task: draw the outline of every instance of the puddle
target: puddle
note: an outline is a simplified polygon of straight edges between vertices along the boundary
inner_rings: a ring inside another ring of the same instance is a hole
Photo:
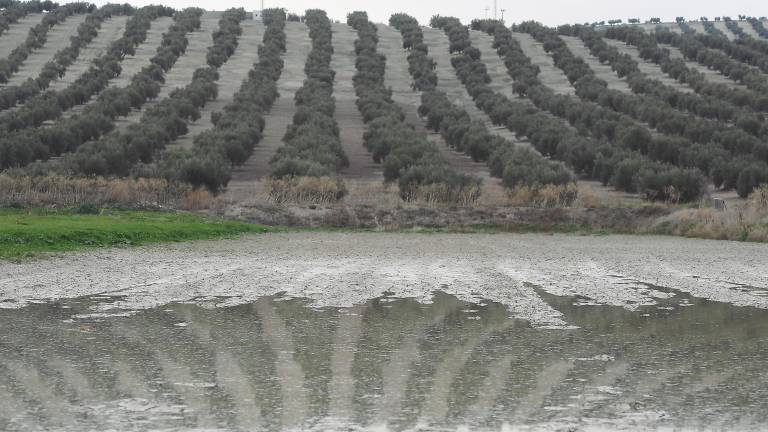
[[[586,297],[556,297],[537,288],[537,294],[551,307],[562,313],[568,329],[535,328],[525,321],[510,318],[508,306],[484,299],[471,302],[437,291],[429,303],[387,295],[350,308],[317,307],[312,300],[280,295],[260,298],[253,302],[228,307],[224,297],[206,297],[204,302],[165,304],[154,309],[125,311],[116,307],[124,298],[99,296],[62,300],[55,303],[33,303],[19,309],[0,309],[0,430],[170,430],[198,428],[208,430],[441,430],[556,429],[721,428],[760,429],[768,420],[768,311],[713,302],[659,287],[647,287],[661,293],[655,305],[639,305],[636,310],[595,304]]]

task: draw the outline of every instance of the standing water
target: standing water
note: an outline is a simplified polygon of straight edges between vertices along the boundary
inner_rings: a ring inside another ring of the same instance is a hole
[[[439,291],[427,302],[395,297],[390,293],[349,308],[317,307],[310,300],[283,295],[263,296],[250,303],[231,305],[226,297],[209,297],[142,310],[124,310],[122,297],[92,296],[29,304],[17,309],[0,309],[0,430],[285,430],[371,430],[626,429],[649,428],[761,429],[768,421],[768,311],[694,298],[684,293],[652,287],[670,294],[663,300],[634,309],[595,304],[582,297],[555,296],[534,288],[547,305],[562,313],[567,326],[541,328],[511,317],[506,306],[489,300],[465,301]]]

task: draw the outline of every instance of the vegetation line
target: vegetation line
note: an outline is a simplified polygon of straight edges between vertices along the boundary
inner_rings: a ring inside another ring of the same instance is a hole
[[[69,251],[100,247],[138,245],[162,242],[171,242],[230,237],[245,233],[262,233],[274,230],[271,228],[238,222],[214,220],[191,214],[138,211],[100,210],[92,206],[85,205],[73,210],[60,210],[40,209],[24,210],[8,209],[0,210],[0,259],[13,260],[37,256],[44,253]]]

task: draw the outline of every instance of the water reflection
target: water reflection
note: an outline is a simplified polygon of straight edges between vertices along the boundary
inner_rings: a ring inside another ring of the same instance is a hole
[[[733,307],[677,294],[659,305],[631,312],[617,307],[587,305],[584,299],[551,296],[540,290],[539,296],[564,314],[568,323],[580,327],[574,330],[533,329],[524,321],[510,319],[505,306],[494,302],[468,303],[438,292],[430,305],[386,296],[352,308],[312,308],[307,300],[268,297],[247,305],[216,307],[227,299],[210,299],[194,304],[173,304],[120,317],[92,314],[118,298],[94,297],[31,305],[21,310],[0,310],[0,430],[61,428],[70,430],[203,428],[228,430],[337,429],[343,426],[397,430],[465,427],[495,429],[508,426],[677,427],[759,427],[768,421],[768,312],[759,309]]]

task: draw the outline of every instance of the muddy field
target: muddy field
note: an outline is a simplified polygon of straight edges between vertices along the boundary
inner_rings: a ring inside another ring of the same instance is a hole
[[[240,239],[78,253],[34,262],[0,265],[0,429],[7,430],[394,430],[516,430],[759,429],[766,423],[768,333],[768,249],[766,245],[636,236],[587,237],[555,235],[468,235],[364,233],[287,233],[252,236]]]

